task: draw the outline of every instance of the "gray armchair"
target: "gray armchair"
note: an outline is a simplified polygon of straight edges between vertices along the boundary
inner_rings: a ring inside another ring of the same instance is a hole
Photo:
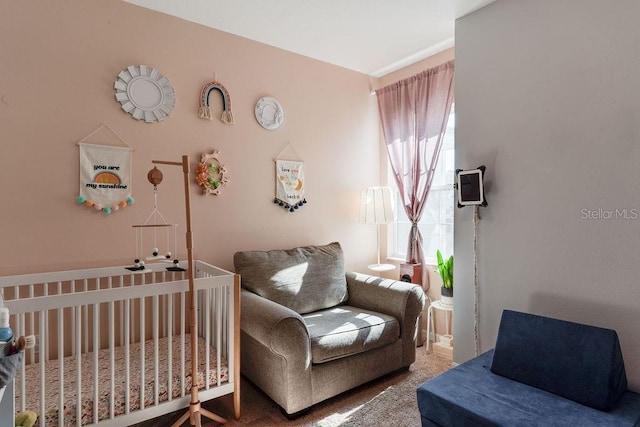
[[[420,287],[409,283],[354,273],[345,273],[343,255],[339,243],[333,243],[325,246],[309,246],[287,250],[237,252],[234,257],[236,272],[241,275],[243,288],[241,296],[241,372],[275,401],[289,415],[295,414],[317,403],[388,373],[407,367],[415,360],[416,331],[418,318],[424,306],[424,293]]]

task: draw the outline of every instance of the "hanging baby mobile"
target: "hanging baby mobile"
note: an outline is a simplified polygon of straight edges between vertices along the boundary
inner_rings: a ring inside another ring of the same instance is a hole
[[[275,159],[276,167],[276,195],[274,202],[290,212],[294,212],[307,203],[304,193],[304,169],[303,171],[304,162],[296,160],[286,160],[280,158],[288,147],[295,153],[292,146],[288,144]]]
[[[85,143],[89,138],[101,130],[106,128],[114,134],[126,145],[125,141],[110,128],[106,124],[102,126],[78,142],[80,159],[79,194],[76,198],[76,202],[101,212],[107,215],[134,203],[134,199],[131,195],[131,165],[133,149],[128,146],[124,147],[120,146],[101,145]]]
[[[153,186],[154,204],[154,209],[143,224],[137,224],[132,226],[136,231],[135,247],[136,253],[136,258],[134,261],[134,265],[126,268],[131,271],[145,271],[145,261],[165,262],[172,265],[165,268],[169,271],[186,271],[179,264],[179,260],[175,259],[172,262],[172,252],[168,250],[162,253],[159,251],[159,243],[164,243],[165,248],[173,245],[174,254],[176,252],[177,238],[176,234],[177,228],[177,224],[170,223],[162,214],[158,208],[158,185],[162,182],[163,174],[156,166],[147,173],[147,178]],[[153,247],[147,252],[147,256],[143,257],[145,251],[144,232],[147,228],[153,230]],[[158,235],[159,229],[165,229],[167,234],[163,237]]]
[[[221,186],[228,184],[230,178],[226,175],[227,171],[224,165],[220,163],[218,150],[214,150],[211,154],[204,154],[201,156],[201,160],[196,169],[196,182],[202,189],[202,194],[207,195],[219,195],[221,191]]]
[[[213,117],[209,101],[209,99],[211,92],[216,91],[221,94],[223,106],[223,111],[221,115],[221,121],[226,124],[233,124],[234,120],[231,108],[231,99],[228,91],[222,84],[216,81],[212,81],[204,85],[200,94],[200,104],[198,113],[199,117],[204,119],[213,120]]]

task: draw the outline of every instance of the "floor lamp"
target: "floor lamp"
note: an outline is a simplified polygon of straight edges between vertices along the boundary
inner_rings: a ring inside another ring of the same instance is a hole
[[[372,264],[368,266],[369,269],[378,272],[391,270],[396,267],[391,264],[381,264],[380,259],[380,224],[386,224],[393,223],[395,219],[393,208],[393,203],[392,190],[388,187],[370,187],[362,190],[360,213],[360,223],[369,224],[376,224],[377,228],[377,264]]]
[[[186,216],[186,240],[188,259],[188,276],[191,318],[190,322],[191,356],[191,373],[192,377],[191,396],[191,400],[189,410],[174,423],[171,427],[180,427],[188,418],[190,421],[190,425],[201,427],[201,417],[203,416],[219,423],[226,423],[225,419],[201,407],[201,403],[198,397],[198,358],[197,313],[194,274],[193,240],[191,226],[191,213],[190,204],[189,181],[190,170],[189,159],[188,155],[182,155],[182,162],[174,162],[153,160],[152,164],[160,164],[178,166],[182,166],[184,177],[184,185]]]

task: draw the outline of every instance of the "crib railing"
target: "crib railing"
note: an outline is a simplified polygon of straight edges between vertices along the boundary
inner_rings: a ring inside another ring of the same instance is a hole
[[[188,300],[188,281],[185,273],[168,272],[163,264],[152,264],[143,272],[131,272],[122,267],[117,267],[5,277],[0,277],[0,286],[11,312],[11,321],[15,335],[37,335],[37,347],[26,351],[25,364],[16,379],[17,410],[34,410],[40,414],[40,426],[48,425],[47,411],[53,398],[57,400],[57,425],[123,425],[137,422],[188,406],[190,381],[186,374],[190,369],[189,349]],[[236,362],[239,342],[239,277],[229,272],[196,260],[194,281],[198,311],[198,335],[204,342],[204,382],[201,401],[234,392],[235,415],[239,417],[239,393],[235,388],[239,383],[239,366]],[[27,408],[27,382],[25,371],[30,364],[38,364],[38,408]],[[124,371],[124,409],[116,405],[116,373],[119,369]],[[106,362],[98,357],[106,352],[109,366],[108,387],[100,383],[99,367]],[[75,391],[75,414],[65,414],[65,401],[71,390]],[[174,399],[174,360],[179,357],[179,395]],[[153,388],[152,405],[144,403],[150,379],[145,377],[151,371]],[[57,381],[57,396],[47,396],[47,382]],[[49,361],[57,361],[57,373],[49,374],[46,368]],[[137,366],[138,384],[130,384],[131,368]],[[87,365],[82,359],[90,354],[93,360],[89,372],[83,372]],[[108,414],[100,413],[100,400],[108,400]],[[138,351],[139,361],[132,361],[129,354],[134,345]],[[228,381],[223,381],[223,360],[228,364]],[[153,354],[153,367],[148,366],[146,346]],[[89,397],[93,403],[90,415],[83,411]],[[213,379],[210,370],[212,356],[218,368]],[[169,355],[163,367],[159,358],[162,349]],[[74,381],[64,377],[67,372],[75,371]],[[159,372],[166,372],[166,380],[161,384]],[[125,356],[116,362],[116,349]],[[140,406],[132,409],[132,402],[137,400]],[[90,389],[92,396],[86,395],[85,388]],[[92,384],[87,385],[86,378],[92,378]],[[138,389],[139,396],[132,395]]]

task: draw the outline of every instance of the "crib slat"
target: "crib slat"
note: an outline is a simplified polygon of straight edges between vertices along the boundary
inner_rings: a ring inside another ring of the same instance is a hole
[[[83,321],[84,338],[82,342],[84,347],[82,352],[87,353],[90,351],[89,346],[90,342],[89,337],[89,305],[85,304],[82,309]],[[83,289],[85,292],[88,291],[88,280],[84,278],[83,283]]]
[[[120,346],[124,346],[124,332],[125,324],[121,322],[119,335],[120,339]],[[121,316],[123,316],[124,308],[124,303],[121,299],[121,301],[119,301],[120,315]],[[124,287],[124,283],[122,274],[118,278],[119,287],[121,288]]]
[[[58,353],[58,364],[59,368],[58,375],[58,384],[59,388],[58,393],[59,398],[58,407],[58,419],[59,425],[64,425],[64,349],[64,309],[57,309],[58,317],[58,341],[57,345]],[[61,290],[61,282],[58,282],[58,294]]]
[[[20,396],[21,396],[19,406],[20,412],[25,410],[26,403],[25,401],[26,397],[24,392],[26,384],[25,375],[25,364],[23,361],[20,371],[20,380],[19,387],[21,391]],[[27,335],[25,319],[25,315],[26,314],[22,313],[17,316],[16,325],[16,329],[14,329],[14,336]]]
[[[212,329],[210,342],[206,345],[216,348],[215,356],[217,361],[219,354],[219,347],[218,343],[220,339],[220,319],[217,312],[216,313],[217,307],[216,309],[220,296],[220,289],[215,288],[210,291],[212,291],[212,295],[209,303],[210,305],[208,309],[212,312],[212,318],[210,322]],[[219,369],[217,369],[216,374],[216,378],[212,379],[212,386],[216,386],[218,382]],[[216,367],[219,368],[219,363]]]
[[[168,320],[165,316],[162,319],[162,331],[161,333],[163,337],[167,336],[167,328]],[[167,309],[167,303],[168,305],[167,299],[168,295],[163,295],[160,297],[161,305],[165,311],[166,313]],[[166,281],[167,274],[166,270],[161,273],[161,277],[160,282],[162,283]]]
[[[36,334],[35,321],[35,312],[31,311],[29,314],[30,333],[35,335]],[[31,284],[28,287],[28,296],[29,298],[33,298],[34,294],[34,286],[35,285]],[[35,359],[35,347],[29,350],[31,363],[34,363]],[[24,368],[24,364],[23,362],[23,366]]]
[[[45,407],[46,409],[45,394],[46,375],[45,366],[45,362],[43,359],[43,354],[44,346],[48,346],[47,334],[44,333],[45,329],[45,320],[48,316],[48,310],[43,310],[39,312],[39,327],[41,340],[40,344],[39,363],[40,373],[39,377],[40,403],[40,414],[39,419],[42,427],[46,427]]]
[[[167,295],[167,324],[169,333],[167,335],[168,338],[167,343],[167,353],[170,357],[167,357],[167,398],[170,402],[173,398],[173,392],[172,387],[173,383],[172,378],[173,378],[172,367],[172,357],[173,353],[172,338],[174,332],[173,329],[173,307],[174,295]]]
[[[73,308],[69,310],[70,316],[70,324],[75,326],[76,322],[76,312]],[[71,294],[75,294],[76,292],[76,285],[75,280],[71,280],[69,284],[69,293]],[[71,342],[71,351],[70,355],[72,355],[72,356],[76,354],[76,341],[72,337]],[[71,333],[70,336],[73,337],[75,336],[74,333]],[[71,331],[75,331],[75,329]]]
[[[130,352],[130,337],[131,319],[130,312],[131,308],[130,303],[130,299],[126,299],[124,302],[124,319],[125,327],[124,325],[125,335],[124,345],[125,365],[125,415],[130,413]]]
[[[145,322],[146,318],[145,311],[145,298],[140,298],[139,323],[140,327],[139,330],[140,336],[139,340],[140,352],[139,356],[140,358],[140,393],[140,409],[143,410],[145,406],[145,370],[145,347],[144,343],[145,339]]]
[[[41,331],[42,336],[43,340],[43,346],[41,346],[41,351],[44,350],[44,358],[47,363],[50,359],[49,358],[49,351],[48,332],[47,334],[49,323],[49,311],[46,311],[47,315],[45,319],[45,324]],[[48,297],[49,291],[49,284],[45,282],[44,287],[44,295]]]
[[[225,343],[229,343],[233,335],[233,331],[229,324],[232,323],[228,320],[232,318],[233,308],[230,301],[233,301],[233,289],[227,287],[223,293],[222,307],[221,311],[222,311],[223,324],[222,326],[223,342]],[[223,347],[223,352],[220,356],[230,359],[230,356],[228,351],[230,347],[228,344]]]
[[[222,308],[223,294],[226,289],[217,289],[215,290],[217,298],[215,300],[215,309],[214,307],[216,318],[216,330],[215,334],[216,338],[216,349],[221,349],[222,347],[222,329],[223,325],[222,316]],[[217,379],[217,386],[220,386],[222,382],[222,370],[221,351],[219,350],[216,353]]]
[[[210,386],[210,352],[211,330],[211,312],[206,305],[211,305],[211,289],[207,289],[204,291],[205,295],[203,299],[203,307],[205,315],[205,326],[204,330],[205,348],[205,360],[206,364],[205,373],[205,389],[209,390]]]
[[[152,298],[152,317],[153,323],[152,327],[153,331],[154,351],[154,405],[158,405],[159,399],[159,344],[158,340],[159,330],[159,312],[158,308],[159,300],[157,295]]]
[[[81,360],[82,354],[80,346],[82,334],[81,322],[82,306],[77,306],[76,309],[75,339],[74,341],[78,343],[76,357],[77,368],[76,375],[76,417],[77,425],[82,426],[82,420],[82,365]]]
[[[186,383],[185,370],[185,309],[184,305],[186,301],[185,298],[185,292],[180,293],[181,313],[180,325],[181,337],[180,355],[181,377],[181,387],[180,396],[184,398],[185,392]]]
[[[110,370],[109,378],[110,382],[110,396],[113,398],[110,398],[109,413],[110,419],[113,419],[115,416],[115,411],[114,400],[113,396],[115,396],[115,356],[114,352],[115,342],[114,309],[114,302],[112,301],[108,303],[108,307],[109,315],[108,313],[109,336],[109,348]]]
[[[93,386],[94,390],[93,397],[93,421],[94,423],[98,422],[98,413],[99,405],[96,403],[99,402],[99,353],[100,345],[99,347],[100,331],[100,304],[95,304],[93,307],[93,360],[94,382]]]

